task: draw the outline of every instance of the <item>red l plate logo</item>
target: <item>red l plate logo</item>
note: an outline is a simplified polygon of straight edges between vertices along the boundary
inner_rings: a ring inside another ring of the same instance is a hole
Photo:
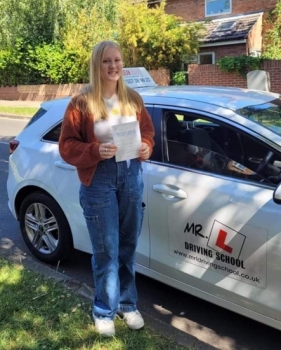
[[[229,253],[232,253],[233,249],[232,247],[228,246],[225,242],[227,234],[228,233],[221,229],[220,230],[217,239],[216,244],[218,247],[224,250]]]

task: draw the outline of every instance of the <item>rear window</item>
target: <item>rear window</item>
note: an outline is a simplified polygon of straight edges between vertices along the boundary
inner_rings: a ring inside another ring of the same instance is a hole
[[[26,128],[41,118],[41,117],[48,111],[42,108],[39,108],[39,109],[33,116],[26,125],[25,128]]]
[[[61,131],[61,127],[62,123],[60,123],[57,125],[48,132],[43,138],[44,141],[58,142],[59,140],[60,135]]]

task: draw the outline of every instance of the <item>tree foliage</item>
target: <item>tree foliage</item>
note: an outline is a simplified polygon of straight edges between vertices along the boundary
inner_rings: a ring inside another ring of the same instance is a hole
[[[156,69],[160,67],[169,68],[173,72],[181,70],[182,65],[188,57],[197,53],[199,45],[199,39],[203,29],[202,25],[194,23],[186,23],[179,17],[165,14],[165,2],[153,8],[148,8],[146,0],[142,2],[134,2],[130,0],[20,0],[0,0],[1,11],[0,26],[0,85],[52,83],[82,83],[88,81],[89,60],[93,46],[101,40],[108,39],[116,41],[121,45],[124,56],[124,62],[126,66],[143,66],[149,69]]]
[[[62,37],[62,43],[67,52],[72,52],[77,58],[77,63],[79,64],[81,71],[81,77],[88,80],[89,60],[92,49],[95,44],[102,40],[113,40],[114,34],[113,26],[115,18],[112,14],[113,12],[114,2],[109,0],[103,2],[103,8],[97,3],[90,9],[85,9],[79,10],[75,17],[69,17],[65,24],[64,33]]]
[[[59,28],[62,20],[61,16],[62,14],[59,5],[59,0],[20,0],[22,1],[14,0],[0,0],[1,13],[0,26],[0,48],[8,48],[13,46],[19,40],[32,44],[33,47],[43,42],[50,43],[59,38]]]
[[[262,58],[260,57],[255,57],[246,55],[242,55],[240,56],[227,56],[220,58],[217,62],[217,64],[220,70],[225,72],[232,73],[237,73],[243,76],[244,77],[246,77],[247,73],[253,70],[261,69],[260,68],[262,62]]]
[[[180,69],[181,64],[186,61],[188,57],[197,53],[199,48],[199,39],[203,32],[203,26],[197,23],[184,23],[182,19],[174,15],[169,15],[165,13],[165,1],[158,6],[153,8],[147,8],[147,2],[136,3],[132,7],[129,0],[125,0],[119,3],[118,34],[117,39],[123,49],[125,64],[128,66],[144,66],[148,69],[156,69],[160,67],[170,68],[171,70]]]
[[[281,0],[279,0],[273,10],[269,12],[267,20],[267,24],[269,27],[266,32],[264,40],[264,46],[263,57],[267,59],[281,59]]]

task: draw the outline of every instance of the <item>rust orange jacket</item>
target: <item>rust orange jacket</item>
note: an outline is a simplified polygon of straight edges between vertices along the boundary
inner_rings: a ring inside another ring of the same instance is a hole
[[[74,107],[73,100],[71,100],[66,110],[63,121],[61,131],[59,142],[59,151],[62,158],[68,163],[76,167],[80,181],[86,186],[90,185],[98,164],[102,159],[99,152],[99,148],[100,144],[96,138],[94,132],[94,116],[90,113],[82,113]],[[137,119],[139,122],[142,141],[146,143],[149,146],[151,155],[154,144],[154,128],[149,114],[144,105],[140,113],[137,113]]]

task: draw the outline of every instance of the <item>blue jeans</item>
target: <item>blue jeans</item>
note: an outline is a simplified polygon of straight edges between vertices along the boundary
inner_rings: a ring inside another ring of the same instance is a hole
[[[136,159],[131,160],[128,166],[126,161],[116,163],[114,158],[108,160],[100,161],[90,187],[81,184],[80,191],[80,203],[83,211],[93,248],[92,265],[95,287],[95,295],[93,305],[93,316],[100,318],[113,319],[118,310],[126,312],[136,311],[137,295],[134,264],[136,247],[142,224],[143,216],[142,198],[143,190],[143,184],[141,162]]]

